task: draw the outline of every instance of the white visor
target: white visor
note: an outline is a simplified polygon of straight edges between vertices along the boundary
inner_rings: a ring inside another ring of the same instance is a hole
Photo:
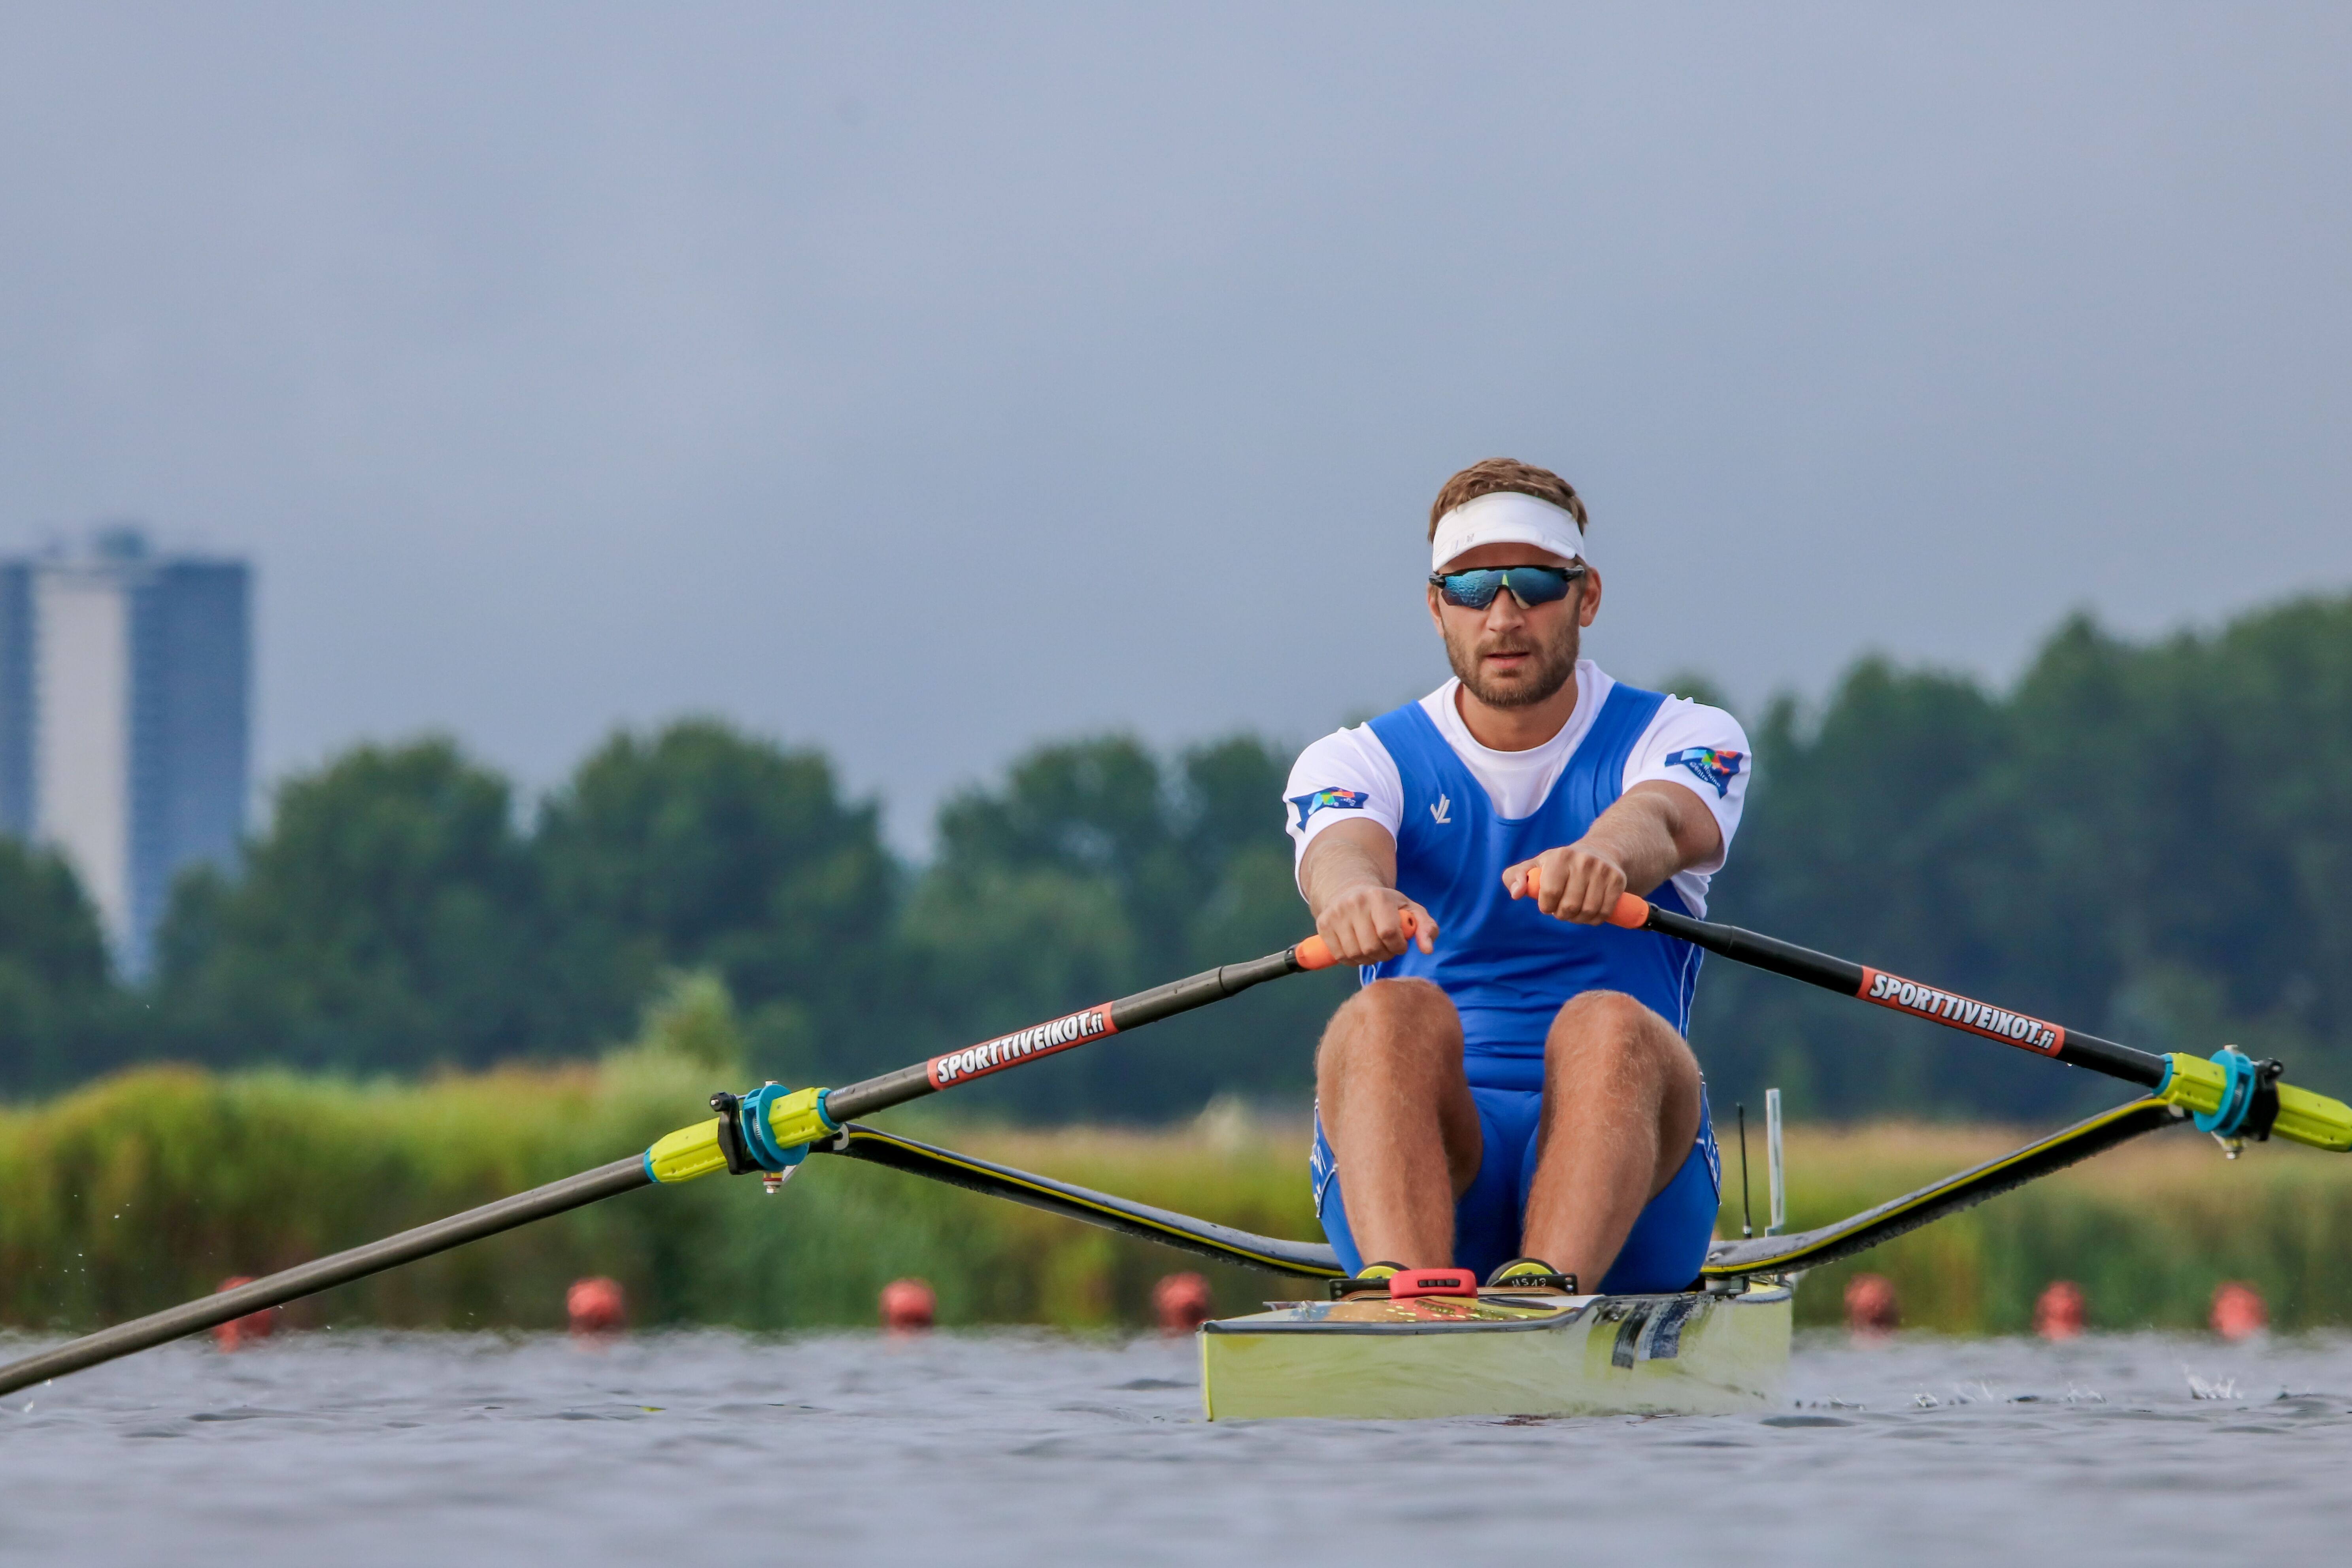
[[[1563,558],[1591,563],[1575,517],[1565,509],[1520,491],[1502,491],[1481,496],[1450,510],[1440,519],[1433,541],[1432,571],[1440,572],[1460,556],[1479,546],[1498,543],[1517,543],[1535,546]]]

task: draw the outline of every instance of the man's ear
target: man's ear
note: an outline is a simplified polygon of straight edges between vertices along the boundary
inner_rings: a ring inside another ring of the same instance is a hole
[[[1431,584],[1425,586],[1426,602],[1432,623],[1443,640],[1444,634],[1444,627],[1441,611],[1440,591],[1437,586]]]
[[[1598,571],[1588,566],[1585,575],[1581,581],[1579,608],[1580,626],[1589,628],[1594,622],[1601,599],[1601,580]]]

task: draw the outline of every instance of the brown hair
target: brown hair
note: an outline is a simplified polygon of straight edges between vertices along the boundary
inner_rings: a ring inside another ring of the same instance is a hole
[[[1572,486],[1551,471],[1505,458],[1494,458],[1477,462],[1454,474],[1442,488],[1430,511],[1429,537],[1433,542],[1439,521],[1445,513],[1476,498],[1497,492],[1520,492],[1563,508],[1575,518],[1580,535],[1588,526],[1587,510]]]

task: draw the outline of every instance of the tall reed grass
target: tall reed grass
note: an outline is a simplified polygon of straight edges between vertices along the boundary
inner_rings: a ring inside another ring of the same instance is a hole
[[[625,1155],[699,1113],[711,1075],[695,1064],[639,1053],[596,1067],[382,1084],[148,1068],[41,1105],[0,1110],[0,1322],[42,1330],[82,1330],[206,1293],[229,1273],[261,1274]],[[1109,1326],[1144,1321],[1154,1279],[1196,1264],[1185,1255],[846,1160],[817,1158],[774,1200],[727,1178],[623,1197],[320,1297],[296,1313],[308,1323],[554,1327],[569,1280],[589,1273],[620,1278],[637,1323],[712,1323],[758,1330],[870,1322],[879,1286],[903,1274],[931,1281],[945,1321]],[[2196,1326],[2219,1280],[2252,1280],[2284,1328],[2352,1322],[2352,1163],[2268,1146],[2232,1164],[2196,1134],[2166,1133],[2001,1198],[1809,1279],[1798,1295],[1801,1321],[1836,1321],[1843,1279],[1862,1268],[1894,1279],[1909,1324],[1960,1333],[2020,1331],[2035,1294],[2054,1278],[2081,1283],[2096,1326]],[[1255,1231],[1317,1236],[1304,1173],[1305,1127],[1223,1117],[1163,1131],[1020,1131],[895,1113],[892,1124],[991,1157]],[[1881,1126],[1854,1131],[1792,1128],[1788,1140],[1792,1226],[1826,1222],[1999,1152],[2023,1137],[1980,1129]],[[1221,1311],[1299,1289],[1269,1276],[1208,1267]],[[1726,1233],[1739,1227],[1737,1153],[1727,1163]]]
[[[362,1084],[264,1074],[215,1077],[186,1069],[138,1070],[45,1105],[0,1110],[0,1322],[34,1329],[79,1330],[205,1294],[228,1274],[261,1274],[621,1157],[702,1115],[711,1078],[690,1065],[625,1057],[603,1068]],[[1143,1320],[1157,1277],[1193,1264],[1182,1255],[848,1160],[817,1157],[773,1200],[751,1182],[712,1178],[684,1187],[635,1193],[323,1295],[298,1310],[297,1322],[545,1327],[561,1323],[565,1285],[586,1273],[621,1279],[637,1323],[715,1323],[759,1330],[872,1321],[880,1285],[902,1274],[927,1278],[939,1293],[942,1321],[1105,1326]],[[1313,1236],[1302,1142],[1244,1124],[1144,1134],[956,1130],[960,1146],[1259,1231]],[[1208,1266],[1221,1309],[1242,1310],[1286,1288],[1265,1275]],[[892,1125],[919,1133],[930,1120],[900,1114]]]

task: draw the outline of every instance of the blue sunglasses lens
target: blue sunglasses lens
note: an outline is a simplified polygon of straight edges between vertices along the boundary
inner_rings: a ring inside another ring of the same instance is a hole
[[[1445,602],[1458,606],[1477,609],[1487,608],[1504,584],[1505,572],[1488,569],[1444,574],[1440,579],[1441,594]]]
[[[1484,609],[1489,606],[1498,593],[1507,587],[1524,606],[1555,602],[1565,597],[1573,576],[1567,569],[1538,566],[1517,566],[1499,569],[1480,569],[1444,574],[1438,579],[1444,601],[1465,608]]]

